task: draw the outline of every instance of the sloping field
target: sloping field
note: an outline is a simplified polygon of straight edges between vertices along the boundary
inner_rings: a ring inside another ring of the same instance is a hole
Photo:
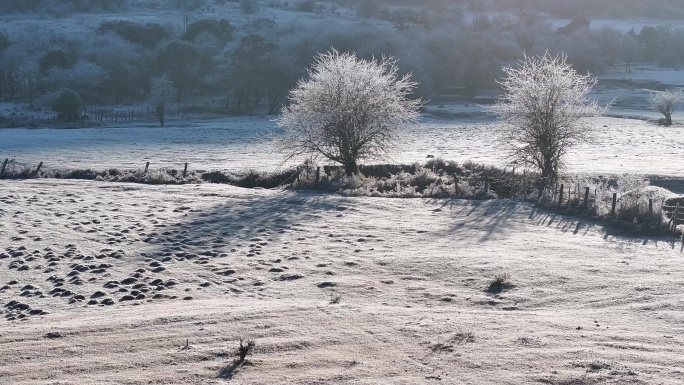
[[[632,239],[608,232],[594,224],[535,210],[530,205],[507,201],[485,201],[355,198],[310,193],[239,189],[223,185],[155,186],[76,181],[31,180],[0,182],[0,382],[4,384],[278,384],[435,384],[681,384],[684,380],[684,321],[682,245],[673,239]],[[255,339],[257,349],[243,366],[231,365],[240,339]],[[512,286],[499,293],[486,292],[494,276],[506,273]]]

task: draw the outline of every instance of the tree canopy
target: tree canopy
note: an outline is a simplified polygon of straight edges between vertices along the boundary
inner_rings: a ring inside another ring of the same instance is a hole
[[[357,58],[355,54],[332,51],[318,55],[308,74],[308,79],[301,79],[289,95],[289,104],[284,108],[278,123],[285,131],[285,137],[280,142],[280,148],[290,157],[299,155],[320,156],[343,165],[348,175],[359,173],[358,161],[365,159],[381,157],[391,146],[396,137],[397,130],[407,123],[415,121],[419,117],[418,109],[423,101],[409,98],[417,84],[410,79],[410,74],[399,76],[395,60],[390,57],[379,60],[366,60]]]

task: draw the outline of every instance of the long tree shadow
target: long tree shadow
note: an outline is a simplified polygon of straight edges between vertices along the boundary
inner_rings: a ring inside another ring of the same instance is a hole
[[[246,244],[252,242],[264,242],[268,239],[274,240],[287,232],[305,232],[302,228],[308,223],[326,215],[335,215],[348,208],[344,205],[344,199],[331,200],[326,196],[319,193],[295,192],[284,192],[268,194],[238,194],[224,198],[223,202],[211,208],[187,213],[183,219],[162,229],[163,233],[149,238],[148,242],[156,246],[155,257],[173,254],[182,255],[190,253],[209,256],[218,256],[226,253],[243,251],[247,253],[256,252],[255,248]]]
[[[507,223],[511,218],[525,203],[508,200],[489,200],[485,201],[469,200],[459,200],[451,199],[443,201],[442,208],[448,207],[454,219],[461,218],[468,218],[476,215],[482,219],[478,221],[483,226],[484,234],[480,239],[481,242],[489,240],[496,234],[503,234],[508,227]],[[449,233],[455,233],[459,232],[464,224],[463,222],[455,222],[449,230]]]
[[[481,242],[488,241],[498,234],[503,234],[511,226],[509,221],[513,215],[517,213],[524,203],[511,201],[503,204],[492,204],[484,211],[483,216],[487,217],[484,229],[485,232],[480,239]]]
[[[230,381],[239,370],[244,367],[251,366],[252,364],[250,361],[246,360],[235,359],[232,363],[222,368],[219,372],[217,378]]]
[[[226,380],[231,380],[236,370],[240,367],[242,363],[237,361],[236,361],[223,368],[219,371],[218,378],[220,378]]]

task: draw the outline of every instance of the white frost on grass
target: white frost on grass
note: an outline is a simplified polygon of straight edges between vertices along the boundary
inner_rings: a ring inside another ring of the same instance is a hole
[[[75,181],[36,180],[32,181],[0,181],[0,252],[11,255],[0,260],[0,285],[9,287],[0,290],[0,377],[14,384],[50,384],[56,380],[80,385],[105,381],[120,384],[152,383],[224,384],[228,377],[240,384],[361,383],[433,384],[436,378],[468,384],[490,383],[494,379],[510,384],[631,383],[681,384],[684,379],[684,343],[681,292],[681,245],[668,239],[631,239],[608,233],[596,224],[533,209],[530,205],[507,201],[469,202],[465,201],[353,198],[309,193],[241,189],[223,185],[155,186]],[[241,338],[256,340],[257,350],[248,363],[221,379],[218,375],[231,361]],[[495,275],[506,273],[513,287],[497,295],[485,292]],[[5,308],[13,300],[50,314],[27,316],[25,322],[7,319],[29,311]],[[142,289],[146,298],[120,301]],[[160,291],[158,280],[176,282]],[[48,332],[59,332],[63,338],[45,339]],[[331,304],[330,297],[340,295],[340,303]],[[107,281],[119,281],[114,287],[103,287]],[[8,268],[13,263],[28,269]],[[114,304],[101,304],[108,297]]]
[[[101,128],[70,130],[56,129],[0,129],[0,158],[15,158],[17,162],[36,165],[43,160],[45,168],[89,168],[101,171],[112,168],[129,169],[142,169],[149,160],[151,168],[181,168],[186,161],[193,170],[272,171],[282,167],[282,155],[274,151],[272,138],[267,134],[280,131],[270,118],[229,118],[189,123],[171,121],[167,127],[154,127],[154,123],[115,128]],[[641,120],[602,117],[591,120],[593,140],[572,148],[568,157],[568,172],[617,174],[626,173],[684,176],[684,171],[679,160],[684,149],[684,137],[678,134],[682,127],[676,124],[676,113],[674,126],[665,127]],[[502,151],[496,145],[496,122],[491,119],[440,120],[425,119],[419,123],[399,132],[399,145],[388,153],[388,162],[399,163],[425,162],[427,154],[460,162],[471,160],[480,163],[511,167]],[[295,165],[299,160],[284,165]]]

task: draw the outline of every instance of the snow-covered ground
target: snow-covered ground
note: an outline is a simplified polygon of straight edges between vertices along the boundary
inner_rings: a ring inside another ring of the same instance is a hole
[[[57,129],[0,129],[0,158],[14,159],[20,163],[35,165],[42,161],[45,168],[140,169],[149,161],[151,168],[181,168],[186,161],[193,170],[271,171],[282,167],[283,155],[273,151],[273,138],[278,136],[279,129],[271,117],[254,117],[250,118],[230,118],[193,122],[180,121],[165,127],[135,124],[121,128]],[[680,134],[681,124],[666,128],[645,120],[602,117],[591,121],[593,139],[575,147],[568,156],[568,171],[586,173],[628,173],[684,176],[684,137]],[[474,119],[427,119],[402,131],[397,146],[390,151],[387,161],[397,163],[424,162],[428,155],[461,162],[470,161],[506,167],[508,161],[498,142],[496,130],[498,122],[476,113]],[[461,108],[434,108],[457,113]]]
[[[259,170],[276,168],[280,159],[269,155],[273,151],[270,145],[271,133],[278,128],[271,118],[231,118],[227,119],[187,122],[183,121],[170,122],[165,128],[153,122],[129,124],[123,127],[88,128],[84,129],[0,129],[0,157],[14,159],[18,162],[30,164],[43,161],[45,166],[55,168],[87,168],[102,170],[113,168],[126,169],[144,168],[147,161],[151,163],[151,168],[178,168],[188,161],[190,168],[203,170],[216,169],[243,170],[252,168]]]
[[[240,189],[225,185],[155,186],[78,181],[32,180],[0,182],[0,373],[0,383],[23,384],[169,384],[285,384],[422,384],[445,383],[474,384],[681,384],[684,380],[684,304],[681,300],[683,267],[681,243],[672,239],[632,239],[605,231],[594,223],[536,210],[529,205],[508,201],[487,201],[351,198],[313,193]],[[257,348],[244,366],[231,366],[240,339],[255,339]],[[498,294],[486,292],[494,276],[506,273],[512,287]]]

